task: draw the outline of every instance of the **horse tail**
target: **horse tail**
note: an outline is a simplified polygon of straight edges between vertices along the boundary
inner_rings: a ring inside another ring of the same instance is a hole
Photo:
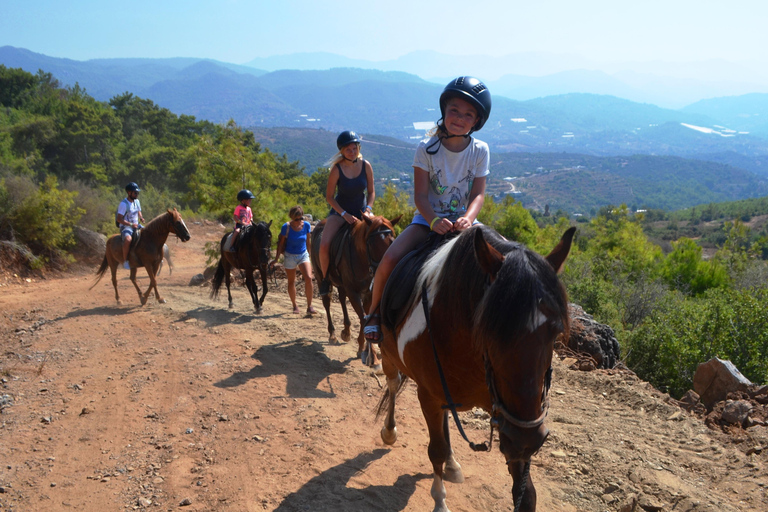
[[[378,420],[381,415],[387,413],[391,404],[395,399],[403,390],[405,385],[409,380],[407,376],[401,373],[399,373],[400,379],[396,392],[393,395],[390,391],[389,386],[385,387],[384,392],[376,408],[376,412],[375,419]]]
[[[225,259],[223,255],[219,261],[216,272],[212,280],[212,287],[210,296],[213,300],[217,298],[223,281],[225,277],[225,272],[223,260]]]
[[[104,258],[99,268],[96,273],[96,279],[92,286],[89,289],[89,290],[96,286],[105,273],[107,268],[109,266],[106,254],[105,254]]]

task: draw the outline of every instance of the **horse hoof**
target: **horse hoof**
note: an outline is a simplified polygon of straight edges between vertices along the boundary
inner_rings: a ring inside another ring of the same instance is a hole
[[[165,304],[168,302],[164,299],[160,299],[158,302],[161,304]]]
[[[397,438],[397,429],[396,427],[391,430],[387,429],[386,427],[382,427],[380,434],[383,442],[388,445],[392,445],[396,442]]]
[[[344,342],[348,342],[351,338],[351,333],[347,331],[343,331],[341,337]]]
[[[460,465],[456,462],[456,467],[451,467],[448,463],[445,467],[443,473],[443,478],[444,480],[452,483],[459,484],[464,482],[464,478],[462,470]]]
[[[229,309],[233,309],[234,308],[234,304],[233,303],[229,303],[228,307]]]

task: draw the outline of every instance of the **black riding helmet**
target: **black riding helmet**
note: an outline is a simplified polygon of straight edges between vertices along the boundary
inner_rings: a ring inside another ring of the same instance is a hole
[[[125,188],[126,192],[140,192],[140,189],[137,183],[133,182],[131,182],[127,184]]]
[[[237,199],[238,201],[242,201],[248,199],[254,199],[255,197],[251,192],[251,191],[247,189],[243,189],[237,193]]]
[[[447,102],[450,98],[457,97],[466,101],[473,105],[477,111],[478,117],[478,121],[472,129],[472,132],[480,130],[490,116],[492,102],[490,92],[483,82],[474,77],[466,76],[461,76],[451,81],[444,89],[439,101],[442,119],[445,117],[445,110]]]
[[[362,139],[353,131],[346,130],[342,132],[337,138],[337,146],[338,150],[340,150],[347,145],[351,143],[360,143]]]

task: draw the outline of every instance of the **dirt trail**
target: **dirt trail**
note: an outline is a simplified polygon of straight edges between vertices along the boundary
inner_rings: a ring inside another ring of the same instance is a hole
[[[283,280],[267,295],[263,314],[255,315],[244,288],[234,290],[235,310],[228,310],[226,300],[210,301],[209,288],[187,286],[192,276],[203,270],[203,243],[220,237],[217,226],[190,225],[193,238],[188,244],[170,242],[175,267],[171,276],[164,267],[158,287],[169,303],[141,307],[124,270],[118,275],[123,305],[115,305],[110,279],[104,279],[91,291],[93,271],[51,279],[6,279],[0,287],[0,407],[0,511],[72,510],[101,511],[160,510],[223,511],[431,511],[431,469],[426,452],[427,438],[413,386],[407,388],[398,404],[400,438],[393,448],[382,444],[373,412],[384,384],[355,358],[356,344],[328,345],[324,316],[293,316]],[[532,474],[539,493],[539,511],[598,512],[620,510],[655,511],[768,511],[768,431],[760,426],[737,438],[717,433],[664,400],[665,396],[627,372],[575,372],[557,360],[553,378],[550,438],[533,461]],[[454,447],[467,479],[462,485],[446,484],[451,511],[511,511],[511,482],[499,452],[473,454],[451,426]],[[479,414],[464,414],[468,436],[478,442],[487,436],[487,420]],[[334,303],[334,316],[340,324],[340,308]]]

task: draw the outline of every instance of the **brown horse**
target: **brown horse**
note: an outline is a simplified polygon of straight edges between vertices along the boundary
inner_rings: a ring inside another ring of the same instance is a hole
[[[358,222],[353,226],[345,225],[337,232],[336,239],[331,247],[331,264],[328,271],[330,281],[337,289],[344,319],[344,328],[341,334],[342,341],[349,341],[351,336],[351,325],[346,302],[348,298],[361,323],[358,339],[358,357],[365,351],[366,341],[363,332],[363,318],[371,300],[371,285],[375,270],[386,250],[394,240],[394,227],[402,216],[389,220],[381,216],[375,216],[371,219],[363,216],[364,222]],[[312,246],[311,261],[315,275],[321,276],[319,260],[320,242],[325,225],[324,219],[312,231]],[[338,343],[330,311],[331,294],[322,297],[326,313],[330,343]],[[371,366],[380,367],[375,350],[367,351],[369,358],[366,362]]]
[[[130,278],[137,291],[142,305],[146,304],[150,292],[154,289],[157,302],[162,303],[166,302],[159,294],[156,282],[156,277],[159,266],[163,258],[163,249],[169,233],[173,233],[184,242],[190,240],[190,234],[179,212],[174,208],[158,216],[152,220],[134,236],[128,258],[131,267],[130,272]],[[122,237],[118,234],[108,238],[106,245],[106,253],[101,265],[96,274],[97,278],[91,289],[100,281],[109,266],[117,303],[121,303],[117,287],[116,269],[123,261]],[[137,267],[145,267],[150,279],[150,285],[146,292],[142,293],[136,281]]]
[[[236,253],[224,249],[225,242],[231,233],[225,234],[221,240],[220,245],[221,256],[212,283],[211,299],[217,298],[221,287],[222,281],[226,282],[229,304],[229,309],[234,307],[230,289],[231,280],[230,273],[232,268],[241,269],[245,273],[246,286],[252,299],[256,312],[261,312],[263,303],[268,290],[267,283],[267,269],[271,256],[272,235],[270,229],[272,222],[267,223],[261,222],[248,226],[241,231],[237,245]],[[254,273],[257,268],[260,272],[262,283],[262,296],[258,298],[258,288],[254,279]]]
[[[404,272],[393,272],[382,300],[383,325],[382,358],[388,385],[379,404],[379,413],[387,412],[381,440],[392,445],[397,437],[394,415],[395,397],[409,377],[418,384],[417,392],[430,437],[428,452],[435,473],[431,493],[435,503],[434,512],[447,512],[444,480],[459,483],[463,481],[461,468],[454,458],[449,438],[449,408],[466,440],[455,411],[481,407],[492,414],[491,426],[499,429],[500,447],[512,476],[515,511],[534,512],[536,507],[536,493],[529,472],[531,458],[543,444],[548,434],[544,422],[548,409],[548,394],[555,337],[569,330],[566,293],[557,276],[568,256],[575,228],[567,230],[557,247],[545,258],[517,243],[509,241],[488,227],[475,226],[441,245],[422,266],[409,300],[396,325],[390,324],[390,286],[397,287]],[[487,446],[470,444],[475,450],[488,450]]]

